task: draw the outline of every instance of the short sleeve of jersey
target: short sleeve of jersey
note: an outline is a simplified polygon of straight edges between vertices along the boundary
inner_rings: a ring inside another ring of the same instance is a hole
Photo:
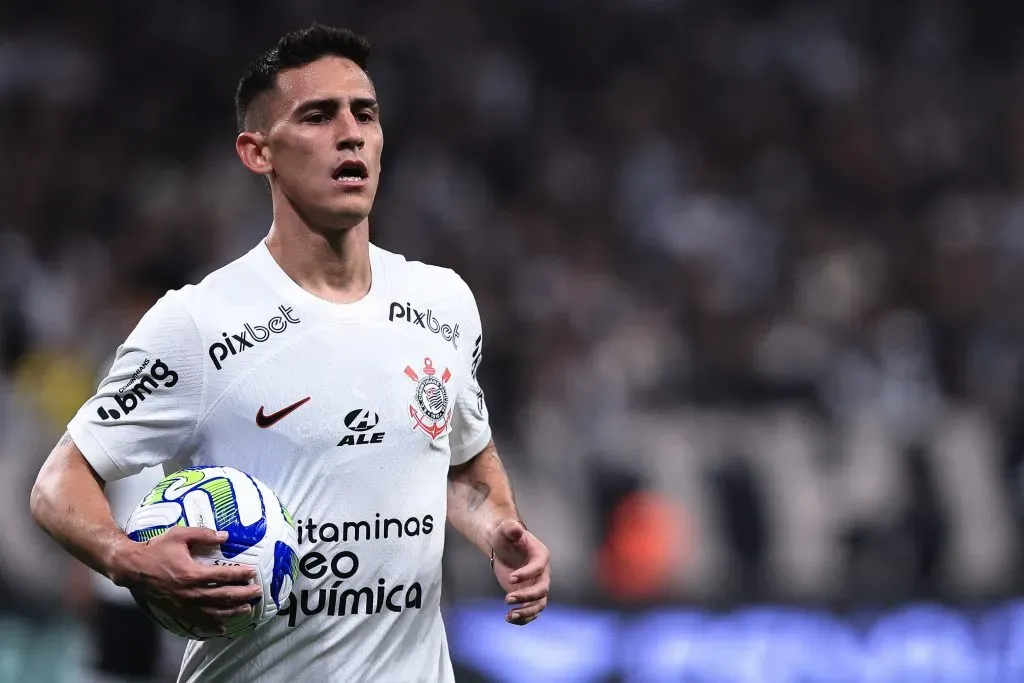
[[[467,342],[461,349],[469,378],[455,402],[450,442],[451,448],[451,465],[458,465],[466,462],[481,452],[491,439],[491,431],[488,413],[483,391],[479,384],[476,376],[482,355],[483,338],[481,321],[475,299],[465,282],[460,282],[464,288],[464,300],[461,317],[464,321],[464,329],[470,333],[465,337]]]
[[[68,425],[69,434],[90,464],[105,481],[117,480],[174,459],[195,433],[203,398],[203,355],[198,331],[191,316],[173,292],[158,301],[144,316],[116,353],[112,366],[95,393],[79,410]]]

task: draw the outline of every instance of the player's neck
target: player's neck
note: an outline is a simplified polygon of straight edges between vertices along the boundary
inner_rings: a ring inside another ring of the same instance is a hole
[[[304,226],[294,226],[275,220],[266,239],[268,249],[282,270],[303,289],[320,298],[338,304],[352,303],[363,298],[369,291],[372,277],[369,255],[368,219],[353,228],[328,235],[310,229]]]

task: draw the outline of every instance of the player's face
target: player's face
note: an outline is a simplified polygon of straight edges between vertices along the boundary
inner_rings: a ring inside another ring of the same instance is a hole
[[[265,152],[280,190],[310,222],[321,226],[343,229],[356,225],[369,215],[378,186],[383,139],[375,91],[367,74],[351,60],[335,57],[326,57],[304,66],[279,73],[276,90],[268,103],[270,122],[266,135]]]

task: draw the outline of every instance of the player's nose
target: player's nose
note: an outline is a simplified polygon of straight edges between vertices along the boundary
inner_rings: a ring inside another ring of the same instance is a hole
[[[360,126],[351,112],[345,112],[344,114],[337,117],[337,131],[336,148],[339,150],[352,149],[361,149],[365,142]]]

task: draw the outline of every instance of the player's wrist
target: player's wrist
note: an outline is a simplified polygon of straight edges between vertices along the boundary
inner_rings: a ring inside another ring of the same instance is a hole
[[[504,523],[515,523],[523,527],[524,530],[528,530],[527,526],[523,519],[516,513],[513,513],[509,515],[501,517],[493,526],[492,533],[497,531]]]
[[[108,545],[102,565],[105,575],[116,585],[123,587],[129,587],[135,580],[139,573],[138,568],[139,554],[143,545],[132,540],[125,535],[121,535]]]
[[[522,527],[524,531],[529,531],[527,525],[516,512],[511,516],[501,517],[493,526],[489,535],[489,539],[493,537],[498,531],[502,525],[508,522],[512,522],[516,523]],[[493,541],[488,540],[489,563],[491,568],[494,569],[495,557],[495,553]]]
[[[487,510],[485,514],[480,514],[475,521],[476,527],[476,535],[483,540],[484,544],[490,544],[501,525],[506,522],[513,521],[521,522],[521,518],[515,508],[502,506]]]

